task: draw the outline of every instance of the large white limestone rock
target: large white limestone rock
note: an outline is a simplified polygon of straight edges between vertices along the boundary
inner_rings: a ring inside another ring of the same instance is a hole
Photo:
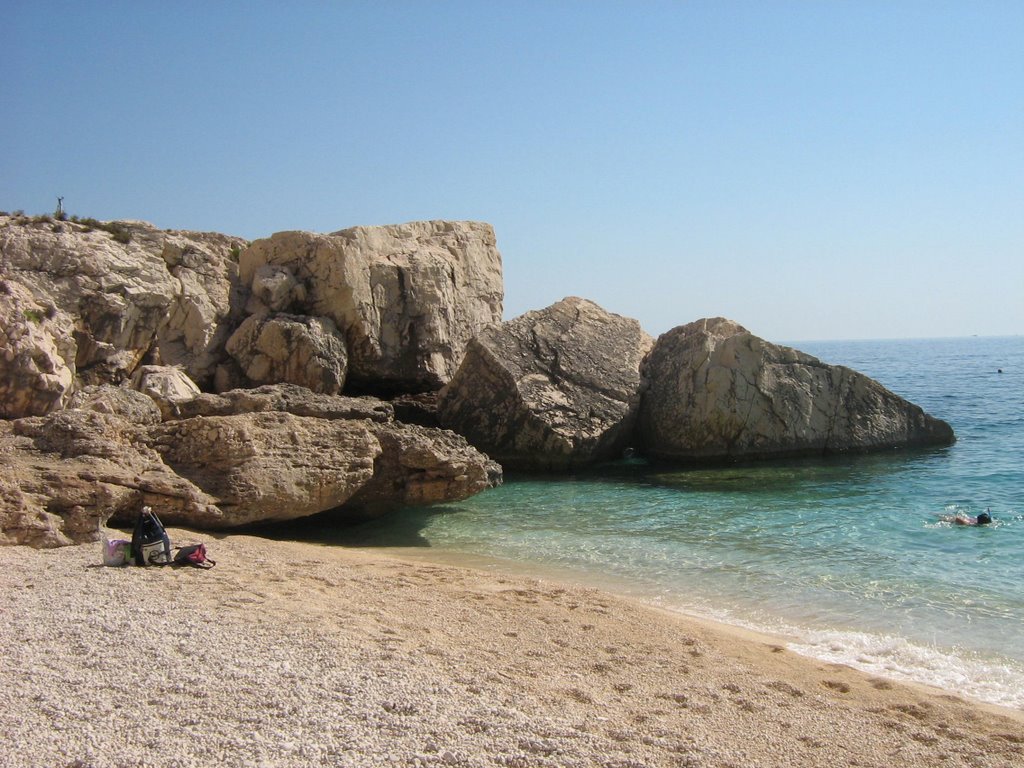
[[[60,353],[76,384],[121,383],[144,361],[181,366],[191,379],[201,384],[210,381],[225,355],[223,346],[232,329],[241,319],[242,301],[237,289],[237,254],[246,241],[215,233],[163,231],[143,222],[110,223],[61,221],[17,216],[0,216],[0,279],[26,289],[39,307],[46,307],[49,319],[64,316],[74,324],[59,342],[66,348]],[[8,334],[19,318],[2,317],[0,329]],[[30,414],[25,410],[8,414],[14,416]],[[61,405],[58,397],[52,407]]]
[[[501,321],[503,290],[501,262],[492,227],[485,223],[433,221],[378,227],[357,227],[327,234],[285,231],[255,242],[241,254],[239,265],[241,282],[251,293],[249,311],[282,311],[332,319],[346,339],[348,354],[348,377],[354,389],[419,391],[439,388],[450,379],[460,361],[467,342],[486,325]]]
[[[374,460],[381,452],[380,444],[367,427],[370,422],[308,418],[280,412],[269,412],[168,421],[148,429],[147,440],[173,471],[213,498],[223,517],[209,523],[218,527],[232,527],[249,523],[285,520],[310,515],[340,506],[374,476]],[[178,514],[167,514],[165,522],[180,522]]]
[[[200,395],[199,388],[180,368],[169,366],[144,365],[137,369],[132,376],[131,383],[133,390],[148,396],[159,408],[163,418],[172,418],[178,415],[183,404],[190,402]]]

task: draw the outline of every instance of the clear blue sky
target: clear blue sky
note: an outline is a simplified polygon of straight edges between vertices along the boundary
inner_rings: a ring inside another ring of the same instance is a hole
[[[349,226],[441,218],[492,222],[504,257],[507,318],[576,294],[639,320],[652,335],[700,317],[723,314],[776,341],[1024,334],[1024,2],[519,2],[40,2],[0,2],[0,143],[0,209],[51,212],[61,194],[69,211],[86,217],[146,219],[161,227],[220,231],[253,239],[291,228],[329,232]]]

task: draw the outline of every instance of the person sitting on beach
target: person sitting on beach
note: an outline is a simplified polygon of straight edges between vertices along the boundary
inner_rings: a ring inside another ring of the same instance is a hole
[[[975,517],[960,513],[954,516],[943,516],[942,520],[956,525],[975,526],[986,525],[992,523],[992,518],[987,510]]]

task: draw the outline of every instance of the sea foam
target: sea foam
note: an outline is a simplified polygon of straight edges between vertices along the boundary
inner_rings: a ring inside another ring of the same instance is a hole
[[[825,631],[808,631],[788,646],[794,652],[828,662],[842,664],[876,675],[896,680],[922,683],[1009,708],[1024,709],[1024,664],[1009,659],[987,656],[983,652],[958,648],[953,651],[916,644],[901,637],[855,632]]]

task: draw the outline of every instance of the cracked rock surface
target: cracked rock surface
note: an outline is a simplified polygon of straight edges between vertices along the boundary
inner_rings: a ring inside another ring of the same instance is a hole
[[[438,399],[438,413],[443,424],[465,436],[475,446],[508,467],[535,469],[565,469],[615,457],[628,443],[638,403],[639,364],[652,343],[637,321],[607,312],[591,301],[571,296],[543,310],[529,312],[509,322],[487,328],[469,344],[462,365]]]
[[[231,328],[239,321],[236,253],[245,240],[220,234],[162,230],[144,222],[119,222],[127,242],[114,239],[110,233],[81,222],[43,221],[0,215],[0,291],[8,310],[0,310],[0,358],[7,364],[0,368],[0,417],[15,418],[46,413],[62,407],[78,385],[120,382],[126,380],[146,358],[158,358],[166,364],[181,366],[190,378],[200,384],[210,381],[224,356],[223,346]]]

